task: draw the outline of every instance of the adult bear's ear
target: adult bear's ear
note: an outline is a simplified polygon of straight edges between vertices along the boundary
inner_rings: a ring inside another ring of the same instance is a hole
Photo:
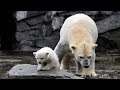
[[[34,57],[36,54],[36,52],[33,52]]]
[[[71,47],[72,50],[75,50],[76,48],[73,44]]]
[[[99,44],[94,44],[92,46],[94,50],[98,45]]]
[[[70,48],[72,52],[73,54],[76,49],[76,46],[75,45],[71,45]]]
[[[76,48],[75,45],[72,45],[70,48],[72,52],[72,54],[73,54]]]

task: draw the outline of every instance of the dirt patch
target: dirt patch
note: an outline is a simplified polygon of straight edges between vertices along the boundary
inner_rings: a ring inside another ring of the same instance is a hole
[[[95,68],[96,72],[98,75],[97,77],[89,78],[90,79],[120,79],[120,55],[118,54],[97,54],[96,60],[95,63]],[[5,55],[5,53],[3,56],[3,53],[0,57],[0,79],[4,79],[2,78],[6,79],[8,78],[7,76],[7,72],[14,66],[18,64],[31,64],[35,65],[36,63],[36,61],[33,55],[27,54],[21,53],[23,54],[17,54],[16,56],[15,52],[12,56],[12,54],[7,55],[9,54]],[[76,70],[75,62],[73,61],[71,61],[70,64],[70,68],[71,72],[75,74]]]

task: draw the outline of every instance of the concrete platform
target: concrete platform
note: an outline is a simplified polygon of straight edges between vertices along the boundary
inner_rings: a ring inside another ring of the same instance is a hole
[[[8,78],[11,79],[84,79],[78,76],[76,76],[72,73],[63,71],[63,70],[58,69],[54,69],[54,68],[49,71],[39,71],[38,73],[37,69],[37,65],[25,64],[19,64],[15,66],[10,70],[9,70],[8,74]]]

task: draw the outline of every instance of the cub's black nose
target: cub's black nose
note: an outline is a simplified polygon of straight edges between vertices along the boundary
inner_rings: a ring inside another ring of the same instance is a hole
[[[90,66],[84,66],[84,68],[88,68]]]
[[[41,62],[37,62],[40,64],[41,64]]]

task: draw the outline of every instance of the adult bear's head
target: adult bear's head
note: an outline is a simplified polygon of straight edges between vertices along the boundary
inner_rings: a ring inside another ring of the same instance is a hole
[[[86,68],[90,67],[91,61],[92,63],[95,56],[95,49],[98,45],[97,44],[93,44],[85,43],[86,44],[82,44],[78,46],[74,45],[71,45],[70,48],[72,52],[72,55],[73,53],[76,59],[81,65],[82,67]]]

